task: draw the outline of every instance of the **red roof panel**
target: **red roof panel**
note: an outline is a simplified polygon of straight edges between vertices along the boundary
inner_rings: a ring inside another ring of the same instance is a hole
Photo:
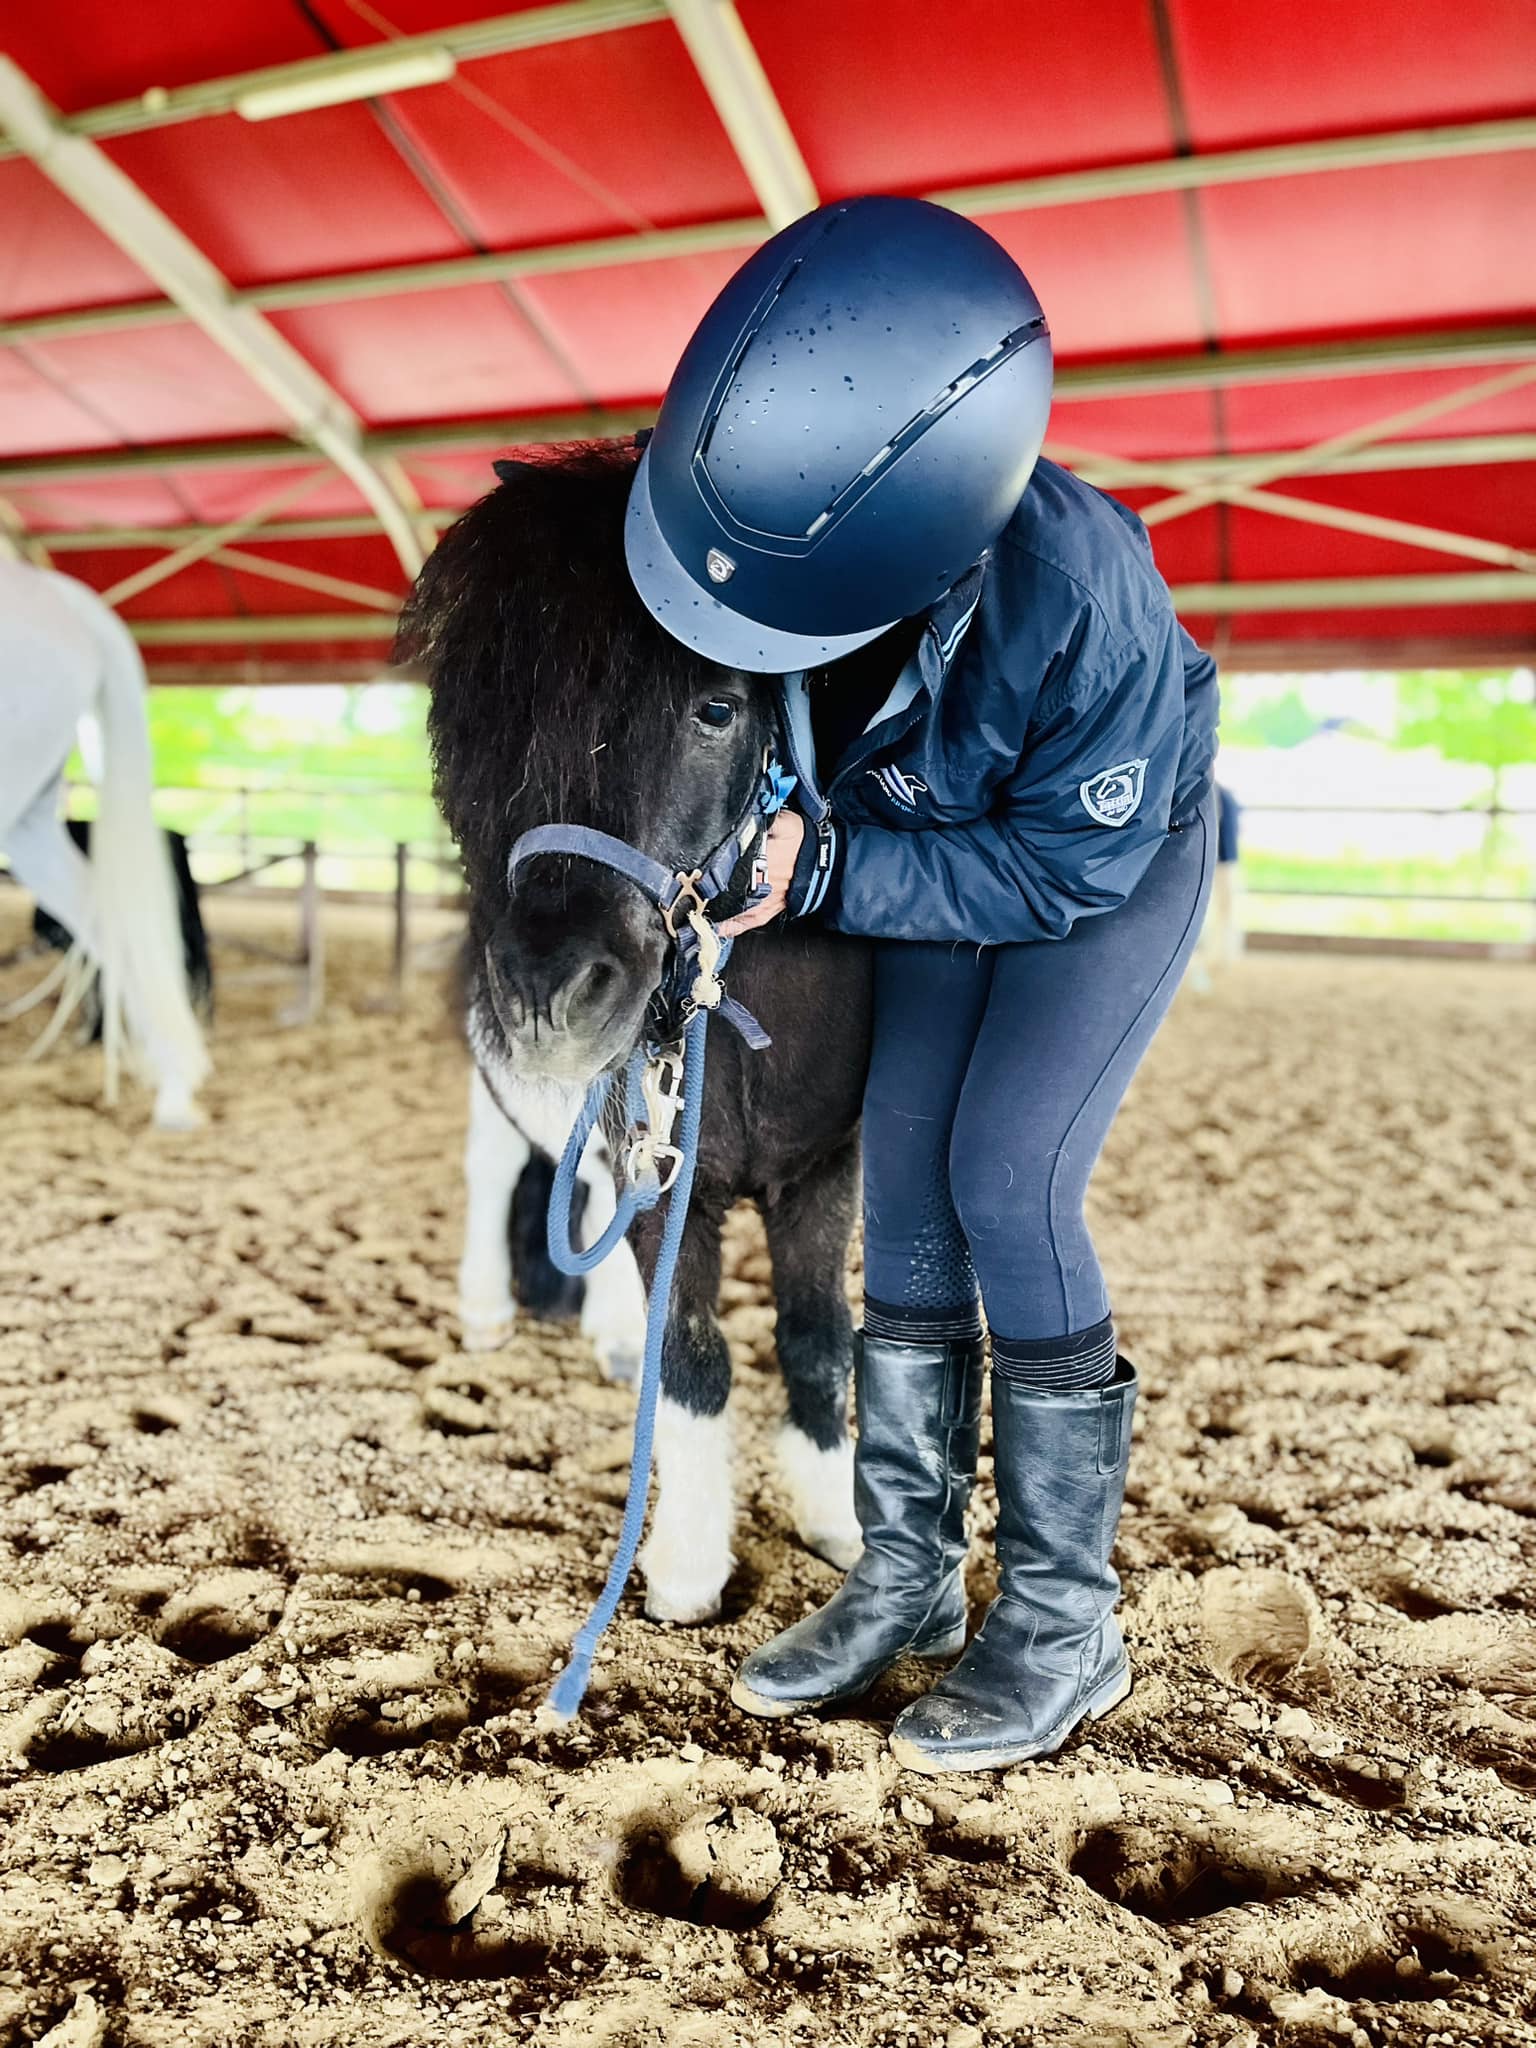
[[[1096,0],[1091,12],[1069,7],[1021,7],[1018,0],[970,0],[962,17],[921,0],[839,0],[839,4],[786,4],[785,0],[741,0],[740,12],[824,198],[874,190],[915,191],[1022,175],[1028,171],[1167,154],[1173,145],[1149,9],[1142,0]]]
[[[460,255],[469,249],[364,105],[312,111],[277,121],[250,123],[235,115],[146,131],[109,142],[106,152],[238,286],[271,279]]]
[[[485,246],[509,248],[732,215],[755,216],[761,211],[694,68],[671,26],[660,24],[521,52],[467,66],[455,85],[400,96],[391,104],[401,125]],[[581,91],[569,91],[569,79],[579,70]]]
[[[1536,40],[1528,0],[1460,0],[1452,10],[1439,0],[1335,0],[1324,5],[1258,8],[1233,6],[1230,0],[1167,0],[1192,146],[1207,150],[1284,139],[1444,123],[1527,111],[1536,99]]]
[[[159,296],[153,282],[24,158],[0,162],[0,220],[5,226],[0,250],[0,318],[13,319],[29,313]]]
[[[1058,359],[1198,347],[1203,338],[1194,271],[1180,196],[1155,194],[1067,207],[988,216],[985,225],[1024,268],[1046,308]]]
[[[1286,138],[1451,122],[1536,109],[1536,48],[1524,0],[1403,0],[1388,20],[1375,0],[1339,0],[1257,15],[1216,0],[1169,0],[1166,49],[1142,0],[1104,0],[1094,9],[1020,10],[1016,0],[972,0],[962,32],[921,0],[740,0],[742,14],[823,197],[870,189],[918,191]],[[661,22],[462,64],[452,83],[255,126],[226,115],[113,140],[108,153],[238,285],[748,214],[757,202],[679,37]],[[1325,350],[1352,337],[1532,321],[1536,149],[987,215],[1043,293],[1062,363],[1126,362],[1268,343]],[[740,258],[723,254],[290,310],[275,324],[369,425],[486,419],[657,399],[698,315]],[[0,493],[38,529],[232,520],[300,477],[315,483],[277,517],[365,516],[356,488],[296,448],[290,461],[107,476],[36,482],[3,474],[4,458],[289,432],[285,414],[194,326],[178,322],[0,349]],[[501,0],[315,0],[319,14],[212,0],[188,11],[59,0],[7,29],[11,54],[71,109],[507,11]],[[1057,401],[1053,445],[1142,460],[1308,445],[1488,379],[1500,365],[1280,378],[1263,385]],[[0,319],[153,295],[148,280],[28,165],[0,161]],[[1155,550],[1173,581],[1477,569],[1450,554],[1209,506],[1156,529]],[[1536,463],[1330,476],[1280,488],[1348,506],[1536,548]],[[1534,605],[1242,618],[1210,624],[1231,645],[1369,647],[1505,647],[1533,626]],[[144,616],[333,612],[343,601],[203,562],[143,595]],[[406,466],[425,503],[455,506],[487,488],[494,435],[479,446],[412,450]],[[394,554],[379,535],[359,542],[247,542],[344,580],[398,588]],[[1536,385],[1396,430],[1407,437],[1536,432]],[[144,551],[109,549],[59,558],[106,587]]]
[[[614,405],[659,398],[698,319],[741,260],[739,253],[684,258],[531,279],[522,286],[564,356],[573,366],[585,390]]]
[[[1201,192],[1198,202],[1211,264],[1220,332],[1225,341],[1513,320],[1529,309],[1536,284],[1536,152],[1389,166],[1220,187]]]
[[[93,444],[102,447],[287,430],[287,415],[222,351],[195,326],[174,325],[144,329],[73,335],[31,345],[27,354],[36,367],[98,423]],[[66,445],[93,445],[89,440],[76,440]]]
[[[1430,402],[1482,386],[1518,366],[1505,362],[1446,369],[1234,386],[1222,395],[1227,446],[1237,451],[1305,446],[1395,418]],[[1391,438],[1426,439],[1478,434],[1536,431],[1536,380],[1520,388],[1444,412],[1424,422],[1398,430]]]
[[[581,401],[579,392],[527,319],[498,287],[488,285],[389,299],[346,302],[273,315],[275,324],[369,422],[568,407]]]

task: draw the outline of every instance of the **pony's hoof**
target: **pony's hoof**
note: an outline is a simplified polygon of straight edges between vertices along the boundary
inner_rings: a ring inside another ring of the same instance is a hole
[[[152,1114],[152,1124],[154,1129],[170,1132],[190,1132],[203,1128],[207,1121],[205,1115],[189,1097],[179,1096],[157,1098]]]
[[[503,1348],[512,1335],[514,1320],[510,1315],[494,1319],[482,1320],[462,1319],[461,1349],[467,1353],[480,1353],[494,1351]]]
[[[721,1607],[720,1590],[704,1593],[678,1588],[664,1589],[648,1583],[644,1602],[646,1615],[653,1621],[677,1625],[694,1625],[718,1619]]]
[[[632,1383],[638,1378],[646,1340],[646,1318],[643,1298],[636,1306],[625,1302],[605,1304],[589,1284],[580,1325],[583,1334],[592,1345],[604,1377],[613,1382]]]
[[[638,1381],[643,1357],[643,1344],[636,1345],[632,1340],[618,1340],[610,1342],[594,1340],[594,1348],[603,1377],[609,1382],[628,1385]]]
[[[838,1569],[847,1572],[856,1564],[863,1551],[862,1535],[855,1529],[852,1533],[837,1531],[800,1531],[801,1541],[807,1549]]]

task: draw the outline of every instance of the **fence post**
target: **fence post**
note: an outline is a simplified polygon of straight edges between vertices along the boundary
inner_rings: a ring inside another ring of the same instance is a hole
[[[397,1002],[403,1001],[409,958],[409,916],[408,871],[409,847],[406,842],[397,842],[395,851],[393,986]]]
[[[323,1001],[324,985],[324,941],[318,875],[318,846],[314,840],[304,841],[302,852],[303,874],[301,901],[301,961],[304,971],[304,981],[296,1021],[308,1024],[318,1016]]]

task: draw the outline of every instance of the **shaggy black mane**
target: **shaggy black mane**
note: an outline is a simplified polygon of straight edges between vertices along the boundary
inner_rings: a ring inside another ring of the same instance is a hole
[[[504,480],[450,527],[417,580],[403,612],[394,656],[423,670],[432,691],[429,722],[437,800],[462,852],[472,885],[500,869],[516,833],[547,820],[594,824],[630,837],[639,823],[645,795],[661,785],[678,718],[709,668],[657,626],[632,588],[624,563],[622,523],[639,451],[628,441],[559,448],[497,467]]]

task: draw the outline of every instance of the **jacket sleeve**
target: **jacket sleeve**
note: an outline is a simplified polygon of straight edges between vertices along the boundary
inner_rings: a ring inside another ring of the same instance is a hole
[[[1047,690],[1017,769],[988,813],[973,821],[907,831],[860,824],[840,826],[839,860],[821,916],[837,930],[866,936],[991,944],[1063,938],[1079,918],[1110,912],[1130,897],[1168,831],[1183,741],[1186,659],[1206,661],[1171,617],[1150,622],[1145,637],[1103,659],[1086,679],[1079,665]],[[1116,794],[1130,806],[1116,819]],[[1108,779],[1119,770],[1119,791]]]

